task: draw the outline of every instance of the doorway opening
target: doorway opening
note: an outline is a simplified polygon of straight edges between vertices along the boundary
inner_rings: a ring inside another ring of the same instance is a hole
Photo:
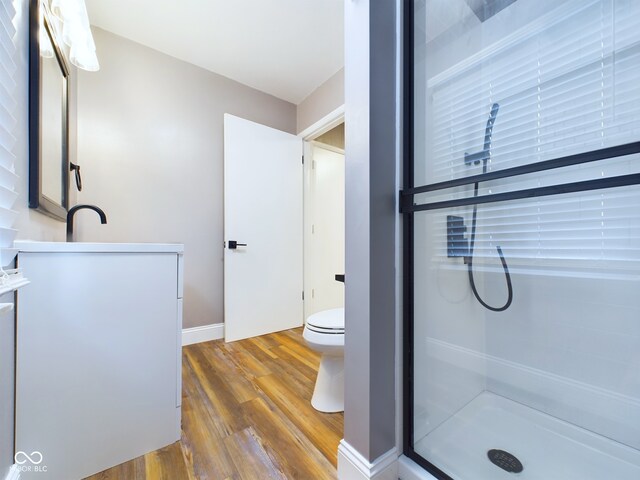
[[[345,180],[344,119],[340,117],[332,122],[329,122],[305,139],[304,187],[304,319],[320,311],[344,307],[345,206]]]

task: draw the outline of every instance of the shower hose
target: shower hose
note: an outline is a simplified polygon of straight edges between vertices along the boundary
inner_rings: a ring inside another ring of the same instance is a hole
[[[473,272],[473,263],[477,218],[477,204],[474,204],[473,211],[469,255],[467,263],[468,276],[471,289],[475,297],[482,306],[489,310],[497,312],[505,311],[511,305],[513,298],[513,290],[510,273],[507,263],[500,246],[496,246],[505,276],[508,292],[508,297],[506,301],[502,306],[498,307],[491,306],[482,299],[476,287]],[[490,148],[492,129],[498,109],[498,104],[494,104],[486,128],[484,152],[489,152]],[[483,174],[487,173],[488,154],[483,157]],[[478,196],[479,182],[475,182],[474,187],[474,198]]]

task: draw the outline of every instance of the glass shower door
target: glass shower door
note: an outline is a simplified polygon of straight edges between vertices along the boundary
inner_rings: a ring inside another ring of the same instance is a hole
[[[406,343],[405,453],[437,477],[467,480],[534,479],[546,480],[633,479],[640,479],[640,2],[633,0],[413,0],[406,2],[407,54],[405,67],[407,122],[410,126],[402,203],[405,226],[405,287]]]

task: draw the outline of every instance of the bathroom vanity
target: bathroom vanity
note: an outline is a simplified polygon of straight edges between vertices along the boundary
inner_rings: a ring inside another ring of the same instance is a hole
[[[180,437],[182,294],[183,246],[170,244],[110,244],[39,242],[15,242],[19,251],[18,266],[32,282],[17,294],[16,452],[40,452],[42,457],[39,467],[46,466],[46,472],[22,472],[20,477],[59,480],[80,479],[177,441]]]

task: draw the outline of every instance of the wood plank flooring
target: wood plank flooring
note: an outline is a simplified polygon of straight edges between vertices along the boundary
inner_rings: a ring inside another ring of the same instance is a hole
[[[343,414],[324,414],[312,409],[310,402],[319,363],[319,355],[305,346],[301,328],[226,344],[222,340],[183,347],[182,438],[179,442],[92,476],[89,480],[248,480],[281,479],[320,480],[337,478],[336,467],[338,442],[343,437]]]

